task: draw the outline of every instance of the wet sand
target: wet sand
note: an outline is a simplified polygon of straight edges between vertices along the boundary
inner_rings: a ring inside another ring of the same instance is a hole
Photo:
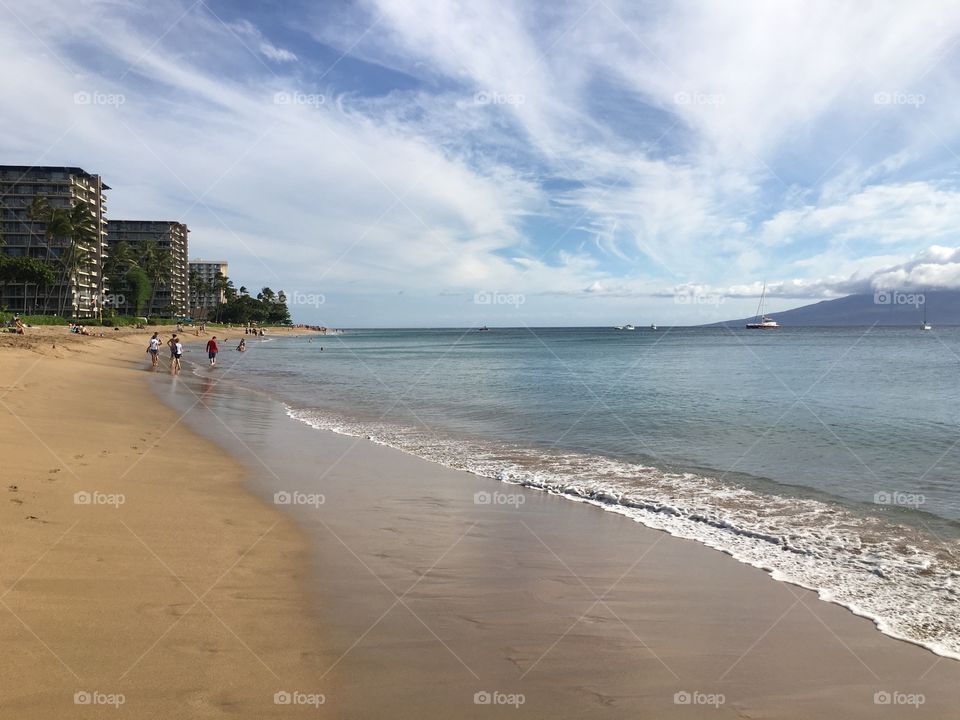
[[[347,718],[487,717],[614,718],[714,717],[719,718],[954,718],[960,694],[960,663],[880,634],[871,622],[695,542],[675,538],[591,506],[454,471],[367,441],[318,431],[286,418],[280,405],[266,397],[206,379],[196,381],[209,394],[208,408],[186,417],[191,426],[221,444],[250,469],[250,487],[267,502],[278,500],[308,536],[312,553],[312,593],[324,630],[322,682],[337,674],[337,703]],[[190,399],[173,388],[157,386],[175,407]]]

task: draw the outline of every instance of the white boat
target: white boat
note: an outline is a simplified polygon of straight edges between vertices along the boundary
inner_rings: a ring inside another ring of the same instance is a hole
[[[628,324],[624,326],[624,330],[632,331],[636,329],[635,328],[632,324]]]
[[[926,315],[926,303],[924,300],[923,307],[923,319],[921,327],[923,331],[928,331],[932,330],[932,325],[927,322]]]
[[[651,324],[650,327],[650,329],[655,331],[656,330],[658,329],[656,324]]]
[[[764,283],[762,292],[760,298],[755,322],[746,324],[747,329],[776,329],[780,327],[777,322],[767,315],[763,314],[763,306],[765,295],[766,285]]]

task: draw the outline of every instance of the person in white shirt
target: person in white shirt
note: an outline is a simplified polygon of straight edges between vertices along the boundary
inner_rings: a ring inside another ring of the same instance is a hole
[[[175,336],[171,340],[170,346],[172,351],[171,366],[171,372],[175,374],[179,374],[181,367],[181,362],[180,362],[183,352],[183,346],[180,340]]]
[[[159,350],[160,340],[159,335],[156,331],[149,341],[147,352],[150,354],[151,358],[152,367],[157,368],[159,357]]]

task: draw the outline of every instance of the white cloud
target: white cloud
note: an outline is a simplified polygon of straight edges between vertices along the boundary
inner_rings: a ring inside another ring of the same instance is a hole
[[[291,51],[276,46],[264,37],[262,33],[257,27],[247,20],[240,20],[226,26],[241,38],[241,42],[248,47],[251,42],[263,56],[272,61],[283,63],[296,61],[298,56]]]
[[[798,209],[782,211],[763,224],[761,235],[763,245],[770,246],[793,243],[812,237],[829,237],[835,245],[857,240],[868,240],[875,243],[894,244],[918,240],[933,240],[954,235],[960,225],[960,191],[928,182],[916,182],[870,186],[830,205],[808,205]]]

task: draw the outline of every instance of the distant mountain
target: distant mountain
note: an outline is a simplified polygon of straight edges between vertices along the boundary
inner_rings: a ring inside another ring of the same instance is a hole
[[[920,325],[923,317],[923,303],[927,305],[927,321],[936,326],[960,324],[960,291],[931,291],[922,293],[891,292],[885,293],[853,295],[833,300],[823,301],[786,311],[766,313],[783,326],[870,326],[876,324],[882,326],[901,326]],[[715,323],[708,326],[742,326],[755,319],[752,317]]]

